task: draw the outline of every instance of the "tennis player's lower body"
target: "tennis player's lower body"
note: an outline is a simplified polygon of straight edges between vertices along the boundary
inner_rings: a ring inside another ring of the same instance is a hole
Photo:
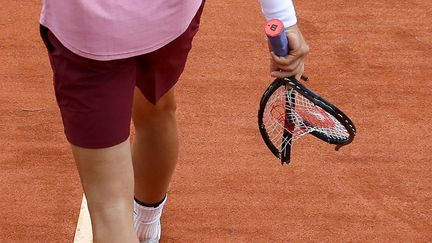
[[[175,112],[176,106],[174,86],[183,71],[193,38],[198,30],[200,17],[203,6],[202,5],[187,30],[175,40],[160,49],[148,54],[125,59],[109,61],[97,61],[81,57],[67,50],[48,29],[41,25],[41,35],[47,47],[54,76],[54,85],[56,97],[61,113],[66,136],[71,145],[90,213],[94,242],[145,242],[149,240],[158,241],[160,237],[160,217],[167,198],[166,193],[177,162],[178,146]],[[132,148],[129,141],[131,117],[136,130]]]

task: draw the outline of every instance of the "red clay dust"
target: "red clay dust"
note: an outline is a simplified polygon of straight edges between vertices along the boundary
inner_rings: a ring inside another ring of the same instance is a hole
[[[269,56],[264,29],[265,22],[257,1],[231,0],[207,1],[201,23],[201,29],[196,38],[186,69],[177,86],[178,116],[181,148],[178,166],[169,191],[170,196],[162,219],[163,231],[162,242],[432,242],[432,113],[430,109],[432,102],[432,1],[420,0],[396,1],[387,0],[377,1],[332,0],[326,1],[295,1],[300,27],[311,48],[306,65],[306,73],[311,79],[306,85],[339,107],[352,118],[358,130],[354,142],[338,151],[312,136],[305,136],[294,143],[290,166],[282,166],[262,142],[257,125],[257,110],[262,93],[272,80],[269,73]],[[65,138],[52,86],[52,76],[46,51],[38,34],[38,18],[42,1],[2,0],[0,11],[0,188],[0,242],[73,242],[83,191]]]

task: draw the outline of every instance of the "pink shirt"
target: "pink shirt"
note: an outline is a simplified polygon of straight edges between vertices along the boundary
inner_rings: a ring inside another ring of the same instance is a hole
[[[201,4],[201,0],[44,0],[41,14],[40,23],[49,28],[54,35],[61,41],[63,45],[73,52],[81,56],[97,60],[109,60],[125,58],[151,52],[169,43],[185,31]]]

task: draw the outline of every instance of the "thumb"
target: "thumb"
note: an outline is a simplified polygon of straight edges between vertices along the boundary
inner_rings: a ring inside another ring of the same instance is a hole
[[[298,34],[299,33],[293,32],[287,32],[288,43],[290,51],[290,54],[296,55],[294,54],[300,49],[301,41],[300,43],[300,38]]]

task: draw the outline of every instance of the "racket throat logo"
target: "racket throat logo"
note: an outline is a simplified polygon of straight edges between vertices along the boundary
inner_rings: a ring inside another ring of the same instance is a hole
[[[296,127],[295,123],[291,121],[291,118],[290,120],[288,115],[285,119],[285,120],[284,128],[288,130],[291,134],[293,134],[296,128]]]

